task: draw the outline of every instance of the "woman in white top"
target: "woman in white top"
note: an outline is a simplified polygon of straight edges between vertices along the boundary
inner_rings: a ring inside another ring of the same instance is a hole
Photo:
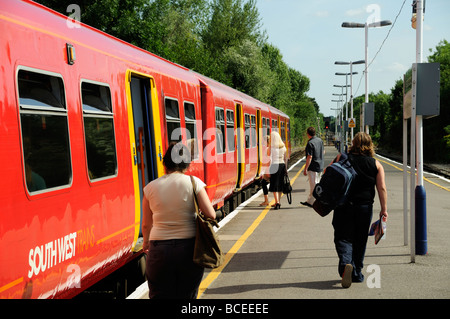
[[[150,299],[162,298],[193,299],[197,298],[198,288],[205,269],[193,263],[193,253],[195,238],[196,226],[195,222],[196,214],[195,210],[193,188],[190,177],[183,173],[188,169],[191,159],[190,151],[181,143],[169,145],[163,160],[166,171],[166,175],[152,181],[144,188],[143,211],[143,222],[142,227],[144,243],[144,251],[147,251],[147,266],[146,270],[149,289],[149,295]],[[215,219],[216,215],[205,189],[205,184],[199,178],[194,177],[199,207],[206,217]]]
[[[281,208],[280,201],[281,196],[283,188],[284,176],[286,174],[287,160],[286,153],[287,151],[284,143],[281,138],[280,134],[276,131],[271,131],[271,165],[269,170],[270,172],[270,182],[269,191],[273,192],[275,201],[275,205],[272,205],[276,210]]]

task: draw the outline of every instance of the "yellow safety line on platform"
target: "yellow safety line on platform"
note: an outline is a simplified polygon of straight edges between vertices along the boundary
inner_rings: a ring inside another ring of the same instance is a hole
[[[245,232],[236,242],[228,252],[226,253],[223,264],[219,267],[215,269],[211,270],[207,277],[202,281],[199,288],[198,297],[199,298],[209,286],[221,273],[236,253],[237,253],[244,243],[255,230],[266,216],[275,200],[272,200],[269,205],[265,208],[259,216]],[[293,184],[303,170],[305,166],[304,164],[300,170],[291,181],[291,185]]]
[[[424,176],[424,180],[431,184],[436,186],[446,191],[450,192],[450,189],[436,183],[425,177]],[[393,164],[383,160],[379,158],[378,157],[378,161],[382,162],[395,168],[403,172],[403,168],[401,167],[399,167]],[[410,174],[410,173],[409,169],[407,172]]]

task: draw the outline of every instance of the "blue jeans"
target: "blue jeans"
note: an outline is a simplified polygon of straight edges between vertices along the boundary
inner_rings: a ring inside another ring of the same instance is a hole
[[[334,242],[339,259],[338,270],[340,276],[342,277],[346,263],[353,265],[352,282],[364,282],[364,275],[362,274],[363,264],[370,225],[372,220],[373,208],[373,204],[353,204],[349,203],[335,209],[332,222],[334,229]]]

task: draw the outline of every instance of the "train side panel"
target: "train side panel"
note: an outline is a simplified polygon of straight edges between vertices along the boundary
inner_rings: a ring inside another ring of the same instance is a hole
[[[152,87],[150,99],[158,101],[159,107],[157,134],[159,138],[155,145],[154,159],[161,168],[161,159],[167,144],[164,125],[166,117],[162,92],[176,92],[178,99],[195,105],[194,113],[200,118],[198,81],[184,69],[84,26],[77,30],[66,29],[66,19],[38,5],[24,2],[10,2],[11,7],[3,7],[0,18],[1,44],[8,54],[2,55],[0,76],[3,84],[1,91],[1,172],[4,177],[0,181],[2,209],[0,236],[0,298],[61,298],[74,296],[136,256],[133,252],[140,226],[138,182],[133,176],[139,154],[132,146],[139,146],[130,135],[131,121],[129,88],[130,70],[135,70],[142,80],[147,75]],[[30,176],[39,176],[43,189],[31,189],[27,182]],[[200,160],[192,165],[192,173],[202,178],[204,169]],[[43,93],[59,96],[55,105],[43,99]],[[69,63],[67,49],[69,43],[75,51],[73,63]],[[164,173],[158,167],[153,179]],[[29,164],[35,165],[33,173],[28,173]],[[187,120],[183,117],[179,121],[184,128]],[[181,116],[186,116],[185,111],[181,107]],[[198,133],[203,129],[197,126]]]
[[[11,147],[2,146],[1,166],[8,178],[1,181],[1,203],[8,203],[2,209],[1,258],[8,259],[1,262],[1,296],[9,298],[43,298],[71,296],[117,267],[114,262],[123,263],[128,259],[123,257],[130,254],[135,223],[134,214],[134,198],[132,182],[129,178],[131,167],[130,157],[121,154],[130,154],[124,94],[118,88],[124,88],[125,74],[117,71],[117,65],[100,53],[83,46],[77,46],[78,57],[74,65],[68,65],[65,53],[67,39],[45,31],[35,24],[26,25],[18,20],[7,23],[2,20],[5,45],[10,52],[9,61],[2,61],[4,82],[2,102],[6,112],[2,114],[2,123],[8,123],[11,127],[7,129],[2,128],[2,141],[9,141]],[[85,112],[81,102],[84,92],[91,89],[108,92],[105,96],[110,109],[102,115],[94,116]],[[46,92],[45,85],[60,89],[62,106],[59,110],[45,102],[43,107],[35,105],[39,99],[43,102],[43,93],[32,92],[40,90]],[[111,167],[105,172],[100,172],[89,160],[94,159],[98,160],[102,157],[111,162]],[[102,149],[101,145],[89,145],[93,140],[87,135],[89,130],[91,134],[97,134],[97,141],[112,142],[102,154],[94,154]],[[39,175],[44,186],[41,190],[31,187],[28,179]],[[98,130],[88,128],[96,121]],[[52,176],[64,176],[63,182]],[[20,35],[21,41],[13,41]]]
[[[236,167],[236,150],[234,132],[234,125],[231,119],[234,118],[235,107],[233,101],[224,92],[201,81],[202,114],[203,130],[203,148],[204,150],[203,159],[205,175],[206,190],[213,204],[217,207],[223,205],[224,199],[232,194],[236,187],[237,174]]]

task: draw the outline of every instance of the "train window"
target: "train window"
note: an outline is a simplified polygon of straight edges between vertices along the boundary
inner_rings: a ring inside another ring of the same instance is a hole
[[[198,149],[198,141],[196,129],[195,107],[193,103],[185,102],[184,105],[185,118],[186,128],[188,136],[187,135],[188,143],[188,147],[190,147],[191,154],[191,158],[194,159],[198,159],[199,154]]]
[[[268,118],[263,118],[263,125],[262,123],[263,129],[263,140],[266,141],[267,141],[267,136],[270,135],[270,123]]]
[[[231,152],[235,151],[235,144],[234,125],[234,111],[232,110],[227,110],[226,114],[227,114],[226,124],[227,126],[227,133],[226,131],[227,137],[228,151]]]
[[[285,126],[285,122],[281,121],[283,122],[280,122],[281,130],[280,134],[283,141],[284,143],[286,140],[286,135]]]
[[[266,138],[266,118],[263,117],[262,120],[262,129],[263,139],[264,141],[266,140],[265,136]]]
[[[166,98],[165,101],[166,116],[168,143],[175,142],[180,142],[182,139],[181,133],[180,116],[178,104],[178,101],[174,99]]]
[[[244,118],[245,126],[245,145],[248,150],[250,147],[250,138],[251,134],[250,130],[251,126],[250,115],[246,114],[245,114]]]
[[[251,147],[256,147],[257,138],[256,135],[256,117],[255,115],[251,115]]]
[[[290,123],[288,119],[286,123],[287,137],[288,142],[287,140],[288,144],[290,140]]]
[[[25,168],[25,175],[27,188],[30,193],[69,185],[72,179],[71,157],[69,143],[68,122],[63,81],[61,75],[48,72],[37,72],[24,68],[18,70],[18,87],[20,110],[20,120],[22,133],[23,153]]]
[[[273,131],[277,131],[278,133],[278,125],[277,120],[273,120],[272,118],[272,129]]]
[[[84,81],[81,84],[81,90],[86,149],[89,179],[93,180],[116,175],[117,171],[117,160],[115,144],[115,138],[111,97],[110,89],[107,85]]]
[[[225,127],[224,110],[219,108],[216,108],[215,112],[216,120],[216,142],[217,154],[221,154],[225,152]]]

